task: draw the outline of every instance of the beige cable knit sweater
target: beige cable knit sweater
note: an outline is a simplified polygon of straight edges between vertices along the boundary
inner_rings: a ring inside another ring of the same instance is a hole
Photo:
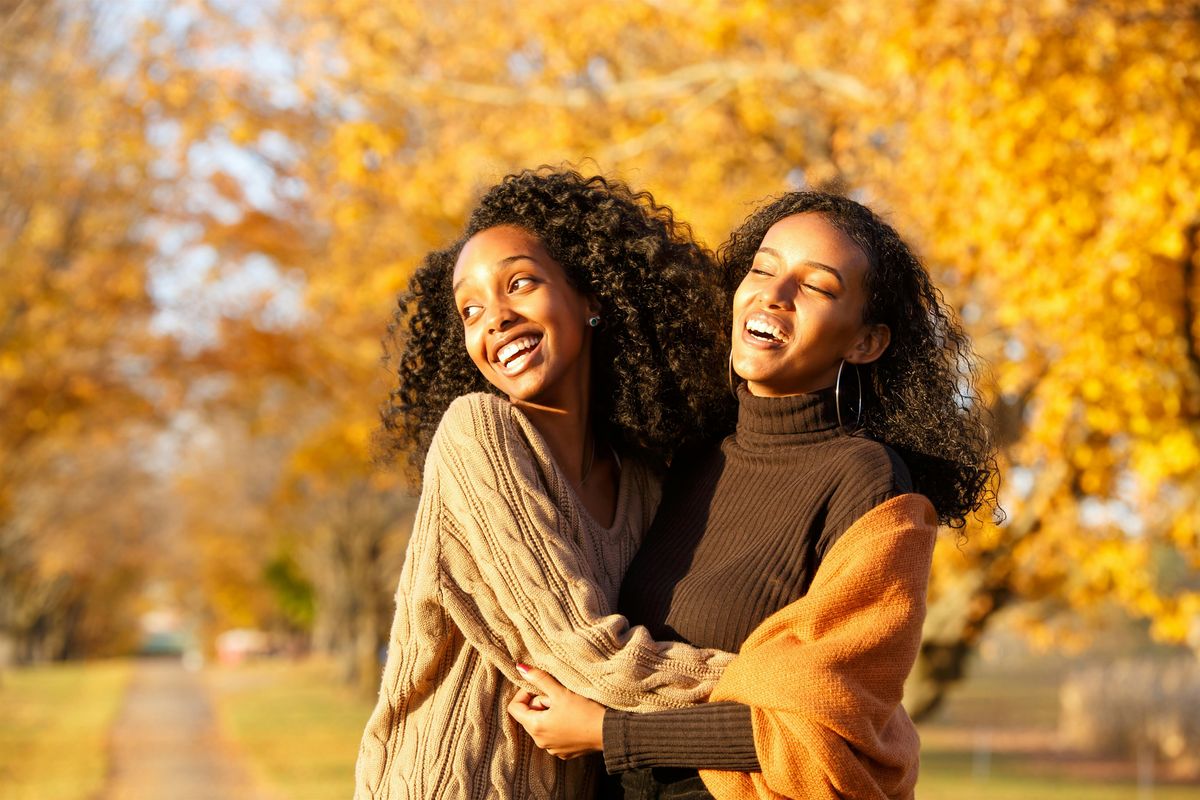
[[[589,517],[532,423],[511,404],[490,394],[469,394],[453,402],[442,419],[428,455],[421,498],[396,598],[397,606],[379,698],[363,737],[356,770],[356,800],[462,798],[590,798],[598,764],[593,758],[563,762],[540,750],[504,710],[521,680],[513,665],[519,661],[546,669],[571,690],[618,709],[644,711],[688,705],[705,700],[731,655],[652,640],[647,631],[614,614],[620,582],[658,503],[659,486],[647,469],[630,459],[623,464],[614,523],[606,530]]]

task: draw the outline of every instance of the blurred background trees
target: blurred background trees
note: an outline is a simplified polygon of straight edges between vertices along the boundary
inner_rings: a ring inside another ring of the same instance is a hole
[[[453,237],[478,191],[512,169],[568,161],[624,178],[670,204],[712,247],[763,198],[794,187],[837,184],[888,216],[921,252],[992,368],[982,396],[995,415],[1007,521],[976,520],[961,543],[948,532],[938,553],[926,644],[907,699],[916,713],[934,706],[998,611],[1015,606],[1032,636],[1061,641],[1060,609],[1097,622],[1115,611],[1145,620],[1159,639],[1200,643],[1200,324],[1197,320],[1200,206],[1200,4],[1175,2],[913,0],[904,4],[647,0],[627,3],[304,0],[32,3],[1,0],[0,21],[0,505],[0,650],[17,661],[107,652],[135,639],[138,613],[168,595],[205,639],[228,627],[262,627],[341,657],[347,677],[373,686],[413,503],[396,474],[371,469],[368,442],[387,383],[378,348],[396,293],[421,254]]]
[[[21,659],[60,657],[87,649],[108,650],[113,623],[106,617],[126,609],[134,582],[126,576],[140,573],[149,553],[142,549],[154,495],[135,452],[148,427],[160,425],[159,409],[151,399],[155,373],[172,347],[167,340],[146,334],[154,308],[146,288],[145,267],[153,249],[138,232],[146,219],[152,152],[144,140],[145,115],[111,76],[111,57],[84,55],[92,39],[88,21],[49,4],[5,3],[0,18],[0,141],[4,141],[0,167],[0,428],[0,653]]]

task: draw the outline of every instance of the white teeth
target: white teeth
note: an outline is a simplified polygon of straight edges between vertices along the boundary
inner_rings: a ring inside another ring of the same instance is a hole
[[[497,359],[500,363],[504,364],[516,355],[524,350],[533,348],[539,341],[538,337],[530,336],[525,336],[511,342],[500,348],[497,354]]]
[[[786,340],[781,329],[777,326],[761,318],[752,318],[746,322],[745,328],[750,331],[766,335],[780,341]]]

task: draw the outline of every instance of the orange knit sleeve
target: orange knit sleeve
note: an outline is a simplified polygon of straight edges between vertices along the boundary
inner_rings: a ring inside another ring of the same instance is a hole
[[[837,541],[822,564],[807,595],[768,618],[753,632],[718,684],[711,700],[734,700],[752,706],[755,744],[764,771],[755,774],[701,771],[706,784],[717,799],[801,797],[813,800],[852,798],[912,798],[917,775],[920,739],[901,704],[903,685],[918,653],[937,521],[932,505],[922,495],[908,494],[891,499],[865,514]]]

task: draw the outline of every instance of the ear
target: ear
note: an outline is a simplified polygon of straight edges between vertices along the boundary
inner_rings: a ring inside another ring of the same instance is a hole
[[[847,362],[855,364],[868,364],[877,360],[883,355],[890,343],[890,330],[888,326],[882,323],[878,324],[864,325],[863,330],[849,352],[844,356]]]
[[[596,296],[592,294],[585,295],[587,310],[589,316],[601,314],[601,306],[600,302]]]

